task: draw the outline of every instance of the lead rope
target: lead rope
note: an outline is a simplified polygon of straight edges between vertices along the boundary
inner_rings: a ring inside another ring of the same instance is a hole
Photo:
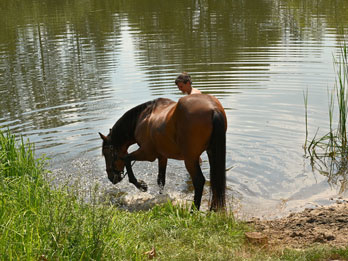
[[[125,171],[122,177],[123,180],[126,176],[127,176],[128,172],[127,170],[126,173]],[[131,167],[133,167],[133,165],[134,165],[136,161],[134,160],[132,164],[131,162]]]

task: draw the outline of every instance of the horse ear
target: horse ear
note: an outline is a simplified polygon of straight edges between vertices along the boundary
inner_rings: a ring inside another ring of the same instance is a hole
[[[103,135],[103,134],[99,132],[99,134],[102,140],[103,139],[105,142],[107,139],[107,137]]]

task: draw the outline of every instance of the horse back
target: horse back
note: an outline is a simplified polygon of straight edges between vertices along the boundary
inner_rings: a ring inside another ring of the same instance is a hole
[[[227,120],[223,106],[221,104],[217,98],[213,96],[205,94],[194,94],[185,96],[179,99],[176,112],[179,116],[191,121],[201,121],[205,119],[211,122],[211,116],[214,111],[219,112],[223,115],[225,123],[225,131],[227,128]]]
[[[225,119],[225,126],[227,126],[225,113],[223,108],[219,101],[214,97],[206,94],[191,94],[180,99],[177,103],[171,100],[162,98],[157,99],[154,104],[150,113],[144,116],[139,119],[135,134],[137,142],[151,157],[157,157],[160,155],[170,158],[179,159],[199,157],[202,152],[207,149],[210,141],[210,137],[213,129],[213,115],[214,111],[220,111]]]
[[[194,158],[199,156],[204,151],[208,148],[213,130],[213,117],[216,112],[222,115],[224,120],[225,132],[227,128],[227,119],[223,107],[216,97],[205,94],[192,94],[179,99],[173,117],[176,123],[176,142],[181,149],[185,153],[185,158],[190,157]]]

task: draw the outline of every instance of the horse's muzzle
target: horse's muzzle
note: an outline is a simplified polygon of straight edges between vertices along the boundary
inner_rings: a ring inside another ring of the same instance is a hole
[[[108,173],[108,177],[110,181],[114,184],[116,184],[123,180],[124,176],[124,172],[122,171],[113,171],[110,173]]]

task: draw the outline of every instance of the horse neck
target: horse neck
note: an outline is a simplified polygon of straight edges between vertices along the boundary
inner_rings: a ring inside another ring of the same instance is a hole
[[[151,112],[152,105],[154,104],[154,101],[150,101],[145,103],[144,103],[133,108],[125,113],[115,124],[112,129],[111,135],[112,141],[115,146],[120,147],[126,145],[130,146],[136,142],[135,137],[135,131],[139,118],[145,116]]]

